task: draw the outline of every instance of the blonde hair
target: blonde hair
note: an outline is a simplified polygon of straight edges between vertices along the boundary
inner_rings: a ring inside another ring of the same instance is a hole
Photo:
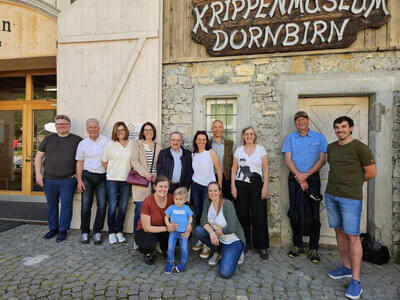
[[[185,200],[186,203],[188,199],[188,191],[186,187],[180,187],[176,189],[173,194],[174,198],[178,196],[182,196]]]

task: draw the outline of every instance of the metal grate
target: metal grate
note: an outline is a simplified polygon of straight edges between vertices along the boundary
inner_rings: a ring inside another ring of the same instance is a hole
[[[236,138],[237,128],[237,97],[233,96],[229,96],[227,97],[207,97],[205,102],[206,106],[206,119],[205,117],[206,125],[206,129],[210,136],[212,136],[211,126],[214,120],[221,120],[224,124],[224,137],[232,140],[235,142]]]

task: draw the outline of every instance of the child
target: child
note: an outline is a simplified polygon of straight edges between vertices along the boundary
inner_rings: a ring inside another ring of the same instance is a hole
[[[181,234],[185,232],[188,225],[192,223],[192,216],[193,214],[189,206],[185,205],[188,197],[188,191],[185,187],[181,187],[176,189],[174,193],[174,205],[169,206],[165,212],[165,222],[168,227],[172,223],[176,223],[179,227],[174,231],[169,233],[168,247],[167,258],[167,265],[165,270],[165,274],[171,274],[174,267],[174,253],[177,240],[178,238],[180,242],[179,242],[181,250],[181,263],[175,267],[176,272],[182,272],[185,268],[187,262],[188,256],[188,239],[181,236]]]

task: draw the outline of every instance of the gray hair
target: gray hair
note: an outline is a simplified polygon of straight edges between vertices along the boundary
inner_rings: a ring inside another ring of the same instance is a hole
[[[183,141],[183,137],[181,133],[179,131],[175,131],[171,133],[170,132],[169,139],[171,139],[172,135],[177,134],[179,135],[182,141]]]
[[[223,121],[222,121],[218,119],[214,120],[212,123],[212,127],[216,122],[220,122],[222,126],[224,125]]]
[[[98,120],[99,119],[94,118],[90,118],[88,119],[87,119],[86,123],[86,127],[91,123],[96,123],[100,128],[100,124]]]
[[[71,124],[71,122],[70,118],[66,115],[62,114],[59,114],[55,116],[55,122],[58,120],[64,120],[69,121],[67,122]]]

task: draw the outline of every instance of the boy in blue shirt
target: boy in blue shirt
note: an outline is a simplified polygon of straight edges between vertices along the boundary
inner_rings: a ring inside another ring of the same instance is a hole
[[[168,247],[167,256],[167,265],[165,270],[165,274],[171,274],[174,267],[174,255],[176,243],[179,238],[179,242],[181,250],[181,263],[175,267],[176,272],[182,272],[185,268],[188,258],[188,239],[181,236],[186,231],[188,224],[192,224],[192,216],[193,214],[189,206],[185,205],[187,201],[188,197],[188,190],[184,187],[180,187],[174,191],[174,205],[169,206],[165,212],[165,223],[168,227],[170,223],[176,223],[179,227],[174,231],[169,233]]]

